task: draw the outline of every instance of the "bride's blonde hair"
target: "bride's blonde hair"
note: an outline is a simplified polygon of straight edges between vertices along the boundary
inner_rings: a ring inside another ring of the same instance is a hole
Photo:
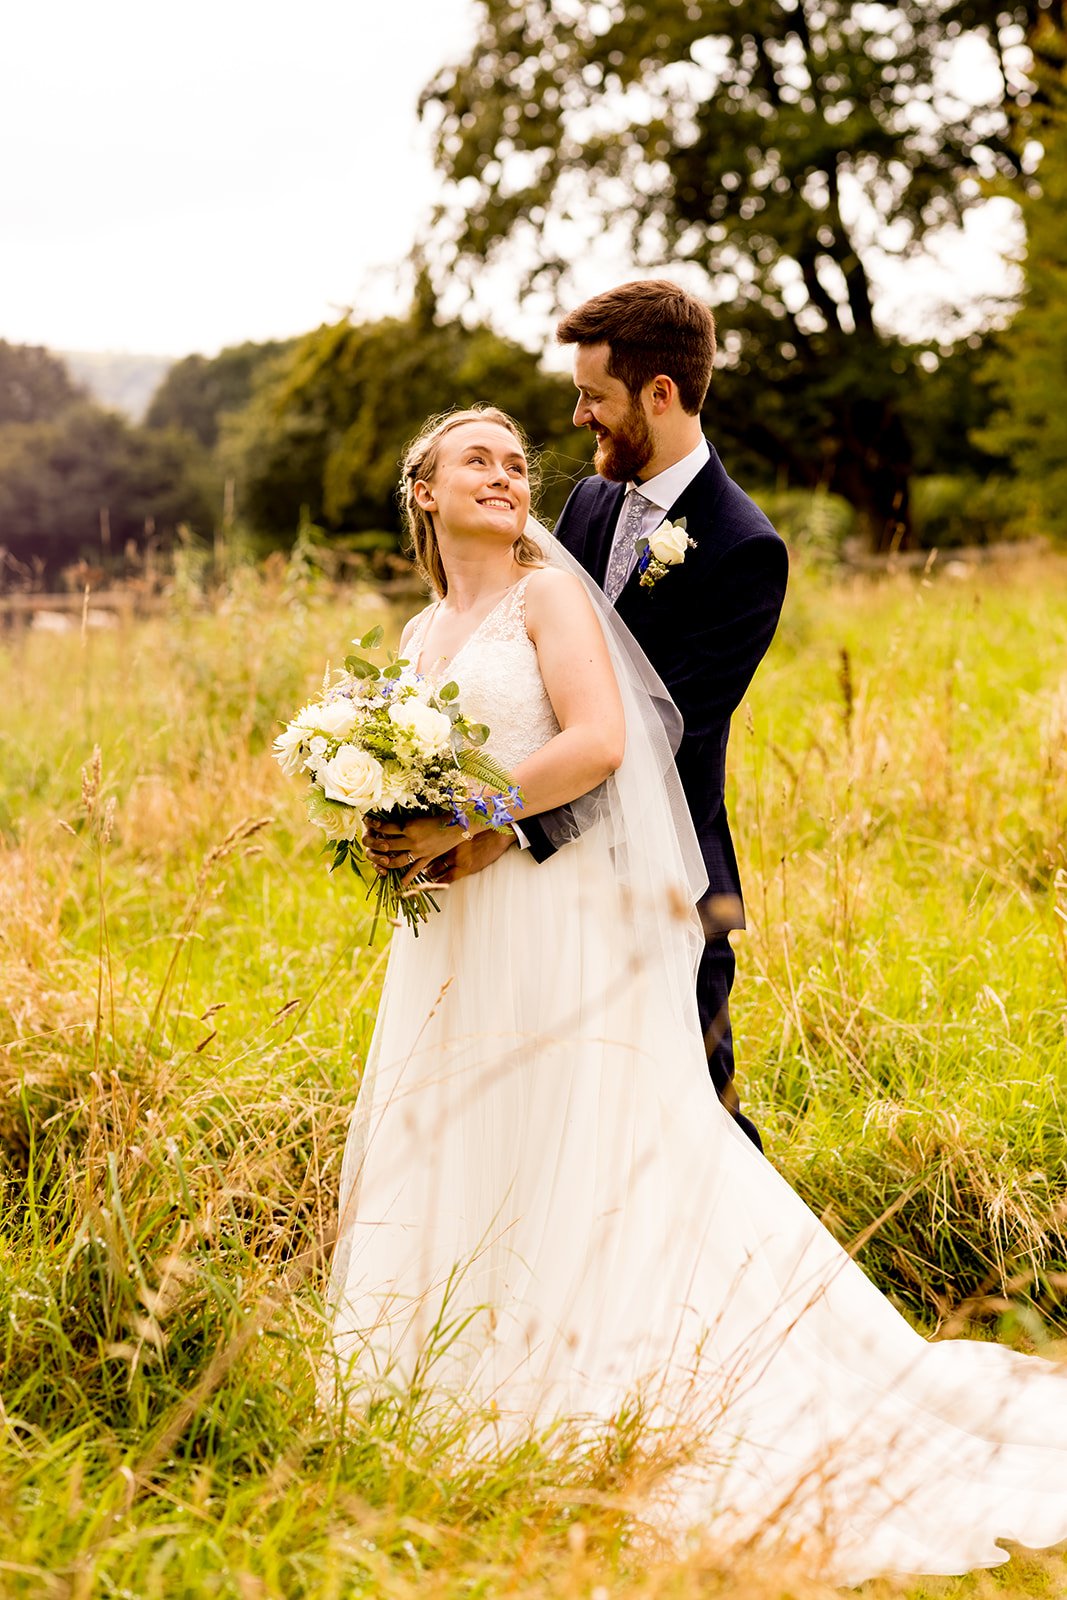
[[[531,458],[530,445],[520,425],[501,409],[486,405],[449,412],[430,418],[406,450],[403,461],[403,473],[398,492],[417,570],[439,596],[447,594],[447,579],[431,514],[418,505],[413,491],[416,481],[432,483],[441,441],[453,428],[469,422],[485,421],[502,427],[514,435],[525,453],[532,494],[536,491],[536,464]],[[523,531],[512,546],[518,565],[534,568],[543,564],[538,545]]]

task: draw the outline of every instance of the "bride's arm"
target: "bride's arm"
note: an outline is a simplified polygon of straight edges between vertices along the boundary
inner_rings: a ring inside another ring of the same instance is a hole
[[[536,649],[542,678],[561,731],[517,766],[513,774],[523,791],[525,813],[532,815],[561,806],[594,789],[615,771],[623,759],[625,739],[624,715],[618,687],[598,619],[580,581],[572,575],[555,569],[544,569],[530,578],[526,591],[527,632]]]
[[[527,632],[537,651],[540,672],[561,731],[514,768],[511,775],[522,790],[524,805],[517,819],[562,806],[597,787],[620,765],[624,753],[625,729],[622,703],[600,624],[578,578],[554,569],[543,569],[530,576],[525,595]],[[402,830],[395,822],[378,823],[377,830],[387,842],[382,861],[405,865],[408,854],[415,859],[410,873],[457,845],[456,829],[446,818],[418,817],[409,819]],[[500,844],[489,853],[490,860],[510,844],[511,836],[496,836]],[[380,852],[368,852],[378,865]]]

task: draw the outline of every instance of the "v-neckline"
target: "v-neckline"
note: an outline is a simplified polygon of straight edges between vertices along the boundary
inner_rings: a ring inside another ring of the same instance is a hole
[[[529,573],[507,587],[499,599],[481,619],[449,658],[438,656],[431,666],[443,660],[451,670],[464,651],[496,613],[516,590],[527,581]],[[423,666],[424,640],[438,609],[443,601],[439,599],[434,605],[422,631],[422,638],[419,642],[419,654],[413,668],[418,676],[425,676],[425,670]]]

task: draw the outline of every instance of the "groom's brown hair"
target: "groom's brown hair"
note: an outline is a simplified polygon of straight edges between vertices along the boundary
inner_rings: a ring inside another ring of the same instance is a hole
[[[609,344],[608,373],[623,382],[633,398],[659,373],[674,379],[683,410],[694,415],[700,411],[710,383],[716,347],[714,318],[709,308],[669,280],[653,279],[628,282],[588,300],[560,320],[556,333],[560,344]]]

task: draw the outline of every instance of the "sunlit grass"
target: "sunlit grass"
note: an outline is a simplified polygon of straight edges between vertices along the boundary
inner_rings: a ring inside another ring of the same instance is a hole
[[[186,611],[110,633],[0,638],[0,1121],[3,1428],[0,1440],[0,1592],[25,1595],[470,1596],[798,1597],[819,1592],[787,1574],[656,1554],[627,1515],[658,1446],[625,1425],[582,1447],[562,1439],[465,1465],[446,1429],[424,1426],[413,1401],[344,1421],[315,1405],[316,1342],[342,1145],[373,1020],[383,952],[354,883],[328,878],[294,792],[266,753],[277,723],[373,620],[399,625],[373,594],[337,597],[263,586],[247,574],[215,616]],[[730,803],[750,910],[733,1006],[742,1088],[777,1163],[844,1240],[890,1212],[861,1259],[919,1324],[1054,1349],[1064,1327],[1067,1028],[1067,562],[1051,560],[1016,571],[871,583],[798,575],[780,636],[734,725]],[[1067,1591],[1067,1566],[1051,1557],[982,1577],[865,1591],[912,1596],[1055,1595]]]

